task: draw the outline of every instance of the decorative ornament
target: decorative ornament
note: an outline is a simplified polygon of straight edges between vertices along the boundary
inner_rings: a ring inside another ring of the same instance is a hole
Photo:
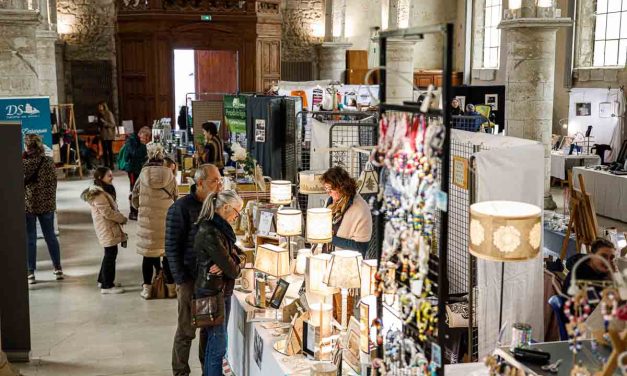
[[[515,227],[511,226],[501,226],[495,231],[493,239],[494,246],[500,251],[504,253],[510,253],[515,251],[520,244],[520,238],[521,234]]]

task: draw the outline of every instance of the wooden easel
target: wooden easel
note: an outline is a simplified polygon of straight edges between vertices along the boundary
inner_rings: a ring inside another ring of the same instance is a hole
[[[76,149],[76,164],[70,164],[66,163],[62,166],[57,168],[64,170],[78,169],[80,178],[83,179],[83,174],[81,161],[80,154],[80,150],[77,133],[75,120],[74,109],[73,104],[59,104],[57,105],[51,105],[51,110],[59,114],[63,111],[67,111],[68,128],[66,129],[70,130],[74,138],[75,145]],[[70,147],[68,147],[66,156],[65,160],[68,161],[70,160]],[[57,125],[60,127],[60,124]]]
[[[590,252],[590,247],[593,241],[597,238],[598,232],[598,223],[595,208],[590,195],[586,190],[583,175],[578,175],[580,190],[575,188],[573,182],[572,172],[568,172],[568,186],[571,193],[570,206],[571,208],[570,219],[563,242],[560,257],[563,260],[566,256],[568,244],[571,232],[574,232],[576,236],[576,242],[577,252],[581,252],[582,245],[585,246],[587,251]]]

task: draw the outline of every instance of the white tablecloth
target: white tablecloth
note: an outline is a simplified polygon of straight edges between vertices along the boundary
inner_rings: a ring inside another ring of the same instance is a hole
[[[573,170],[573,178],[575,187],[579,187],[578,176],[579,174],[583,175],[586,191],[591,195],[597,214],[619,220],[623,222],[627,222],[627,176],[622,176],[614,175],[608,172],[580,167],[575,167]]]
[[[576,166],[582,166],[599,165],[601,162],[599,155],[565,155],[560,152],[551,152],[551,176],[564,180],[567,178],[567,172]]]

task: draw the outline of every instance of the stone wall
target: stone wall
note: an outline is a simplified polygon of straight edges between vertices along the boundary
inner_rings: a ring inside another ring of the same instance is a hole
[[[324,0],[286,0],[283,4],[282,48],[281,55],[282,62],[305,62],[309,61],[313,62],[318,61],[316,45],[321,43],[324,32]]]

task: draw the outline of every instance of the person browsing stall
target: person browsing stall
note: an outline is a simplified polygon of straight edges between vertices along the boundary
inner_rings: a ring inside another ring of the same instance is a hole
[[[224,299],[224,322],[220,325],[203,328],[207,337],[207,345],[205,351],[204,376],[222,376],[223,359],[226,353],[227,345],[227,328],[230,311],[231,299],[233,292],[235,280],[240,274],[241,268],[245,257],[239,255],[239,251],[235,244],[236,236],[231,225],[239,218],[243,205],[243,201],[233,190],[208,195],[204,203],[197,223],[199,227],[195,240],[194,249],[197,255],[197,274],[195,282],[195,299],[218,295],[220,299]]]
[[[188,376],[191,372],[189,364],[189,355],[192,342],[196,335],[196,330],[191,321],[192,300],[196,275],[196,253],[194,249],[194,241],[198,228],[196,224],[205,199],[210,194],[222,191],[222,180],[218,168],[210,164],[204,164],[197,169],[194,176],[195,183],[191,188],[191,193],[176,201],[169,207],[166,219],[166,238],[165,243],[166,255],[176,286],[176,293],[178,301],[178,322],[172,350],[172,370],[174,376]],[[200,331],[199,354],[200,364],[204,365],[205,348],[207,343],[205,331]]]
[[[610,280],[612,270],[608,269],[607,264],[597,258],[589,258],[578,266],[576,273],[576,280],[604,281]],[[615,249],[613,243],[603,238],[598,238],[591,243],[591,253],[604,258],[612,266],[615,256]],[[563,283],[562,293],[568,294],[568,290],[572,283],[573,273],[573,269],[575,265],[586,254],[577,254],[570,257],[566,262],[566,267],[569,271]],[[600,294],[603,288],[594,288]]]
[[[223,151],[224,153],[224,148],[223,143],[218,134],[218,126],[213,122],[207,122],[202,125],[203,132],[205,139],[204,153],[202,159],[203,163],[212,164],[216,166],[221,172],[225,165]]]
[[[325,190],[330,196],[326,203],[326,207],[332,210],[333,232],[332,244],[338,248],[359,251],[365,257],[372,235],[372,218],[369,206],[357,191],[357,183],[342,167],[332,167],[322,175],[321,180],[324,186]]]

